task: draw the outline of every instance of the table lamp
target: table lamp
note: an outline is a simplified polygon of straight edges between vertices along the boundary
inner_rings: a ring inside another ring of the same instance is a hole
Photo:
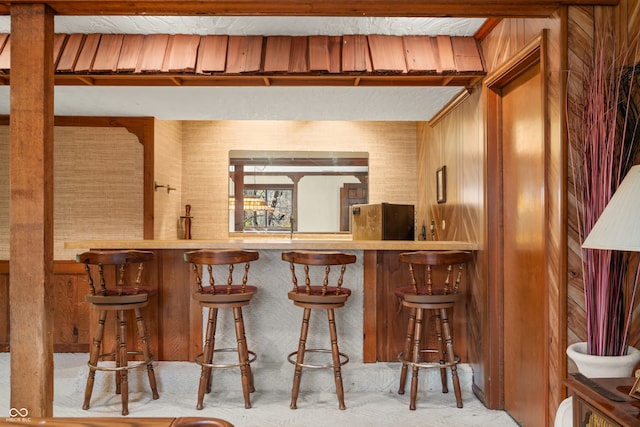
[[[640,252],[640,222],[638,216],[640,212],[640,165],[635,165],[630,170],[612,197],[583,243],[582,248]]]

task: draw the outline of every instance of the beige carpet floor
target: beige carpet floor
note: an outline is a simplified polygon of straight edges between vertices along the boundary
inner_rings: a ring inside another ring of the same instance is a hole
[[[373,364],[349,363],[343,367],[346,410],[339,410],[334,390],[333,376],[331,370],[304,370],[297,411],[289,409],[290,389],[293,367],[285,361],[288,366],[264,366],[259,359],[254,363],[254,370],[256,391],[252,395],[252,409],[244,409],[239,372],[235,370],[219,370],[215,372],[212,393],[205,396],[205,408],[200,411],[195,409],[199,371],[197,365],[187,362],[156,362],[155,369],[160,395],[160,400],[152,400],[144,372],[132,371],[130,378],[130,417],[168,417],[189,416],[222,418],[238,426],[347,426],[351,427],[418,426],[432,427],[449,426],[463,427],[470,426],[510,427],[518,426],[504,411],[487,410],[471,391],[471,369],[465,365],[460,366],[464,408],[456,408],[454,394],[441,394],[438,373],[433,370],[421,371],[417,409],[411,412],[408,407],[408,386],[406,395],[397,395],[398,363],[381,363]],[[120,397],[113,394],[113,373],[98,372],[90,410],[81,410],[87,371],[88,354],[55,354],[54,397],[54,417],[118,417],[120,413]],[[8,417],[10,410],[10,356],[5,353],[0,355],[0,417]]]

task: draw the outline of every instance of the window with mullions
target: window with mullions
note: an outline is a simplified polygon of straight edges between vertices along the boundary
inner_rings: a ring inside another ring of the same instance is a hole
[[[245,200],[244,213],[244,230],[268,231],[286,231],[291,230],[293,211],[293,188],[290,186],[268,185],[270,186],[250,185],[245,187],[244,196]]]

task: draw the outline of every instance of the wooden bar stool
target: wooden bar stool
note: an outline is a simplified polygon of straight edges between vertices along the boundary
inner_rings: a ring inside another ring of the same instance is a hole
[[[242,312],[242,307],[249,304],[253,296],[257,291],[257,287],[247,285],[250,262],[259,259],[259,254],[255,251],[233,250],[199,250],[185,253],[184,260],[191,263],[195,276],[197,287],[196,291],[192,294],[193,298],[198,301],[201,307],[208,309],[208,321],[205,334],[205,341],[203,351],[195,357],[195,362],[201,366],[201,374],[198,392],[197,410],[203,409],[204,394],[211,392],[211,383],[212,369],[219,369],[240,367],[245,408],[251,408],[250,395],[254,390],[253,379],[250,364],[256,360],[256,354],[248,349]],[[229,308],[233,310],[237,348],[215,348],[215,337],[218,309]],[[238,352],[238,363],[213,363],[214,353],[219,352]],[[214,266],[226,266],[228,271],[225,284],[216,285],[214,277]],[[245,263],[241,284],[234,284],[233,273],[235,264]],[[203,280],[208,280],[209,286],[203,286]],[[203,276],[205,269],[209,278]]]
[[[342,287],[346,265],[356,262],[356,256],[352,254],[329,252],[294,251],[282,253],[282,259],[290,263],[290,268],[292,275],[293,288],[288,294],[288,298],[293,301],[294,305],[304,308],[298,350],[288,355],[288,361],[295,365],[291,402],[290,405],[291,409],[297,409],[297,400],[299,392],[302,368],[333,368],[337,395],[340,409],[345,409],[343,387],[341,372],[341,366],[348,363],[349,359],[347,355],[339,351],[334,312],[335,308],[343,307],[351,293],[350,289]],[[306,349],[306,345],[310,316],[313,309],[326,310],[328,318],[331,349]],[[307,352],[332,353],[332,363],[322,365],[304,363],[305,356]],[[322,285],[313,285],[309,269],[314,266],[324,268]],[[329,286],[330,266],[341,265],[335,286]],[[298,286],[298,280],[296,274],[296,264],[303,265],[305,276],[305,286]],[[292,360],[295,354],[297,359]]]
[[[133,250],[117,250],[115,251],[88,251],[77,255],[76,261],[84,264],[87,273],[90,293],[84,298],[98,313],[99,324],[90,350],[89,369],[85,392],[83,409],[89,409],[96,371],[114,371],[116,379],[116,393],[121,394],[122,408],[122,415],[128,415],[128,371],[146,366],[153,399],[159,399],[153,367],[153,359],[150,353],[142,310],[148,303],[150,294],[155,294],[155,290],[141,286],[144,263],[151,261],[154,256],[153,252]],[[112,353],[101,353],[105,322],[108,311],[115,313],[115,347]],[[127,316],[129,312],[134,312],[141,351],[133,351],[127,347]],[[136,264],[138,268],[132,285],[128,273],[128,267]],[[99,365],[99,362],[109,358],[115,359],[115,367]],[[127,363],[131,355],[142,355],[143,359],[133,364]],[[99,287],[96,290],[94,276],[97,267]]]
[[[447,310],[453,310],[454,305],[461,297],[459,286],[464,265],[472,259],[471,252],[455,251],[419,251],[400,254],[400,262],[409,264],[411,286],[398,288],[395,293],[401,300],[403,306],[409,308],[409,319],[403,352],[397,356],[402,365],[398,394],[404,394],[408,366],[412,366],[412,374],[410,400],[410,409],[415,411],[418,383],[418,373],[420,368],[440,368],[443,394],[448,392],[446,370],[450,369],[458,409],[463,407],[457,368],[460,358],[455,354]],[[437,342],[437,349],[424,348],[422,341],[424,316],[425,311],[432,314],[435,322],[435,331]],[[432,267],[446,266],[446,275],[443,283],[438,286],[432,283]],[[437,361],[425,361],[425,353],[437,354]],[[458,266],[455,282],[451,284],[454,266]],[[415,270],[424,270],[423,274],[417,274]]]

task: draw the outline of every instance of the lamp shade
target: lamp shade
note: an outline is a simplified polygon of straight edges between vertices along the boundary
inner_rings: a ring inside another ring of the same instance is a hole
[[[640,251],[640,164],[632,167],[612,197],[593,227],[591,231],[582,244],[582,248],[629,251]]]

